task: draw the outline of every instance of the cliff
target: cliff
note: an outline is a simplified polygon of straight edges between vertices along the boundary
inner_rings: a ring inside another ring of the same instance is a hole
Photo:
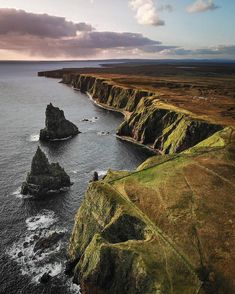
[[[233,219],[235,159],[234,149],[235,137],[232,129],[227,128],[223,131],[218,132],[206,140],[183,153],[177,155],[155,156],[149,159],[133,172],[110,171],[104,180],[90,184],[84,200],[75,218],[75,222],[69,248],[69,255],[74,264],[74,281],[82,285],[83,293],[180,293],[233,293],[234,287],[233,275],[234,271],[234,238],[231,233],[235,224]]]
[[[125,120],[118,130],[117,135],[124,139],[130,140],[147,146],[161,153],[170,154],[177,153],[195,145],[201,141],[207,138],[214,133],[222,129],[221,125],[206,121],[201,117],[199,117],[190,112],[162,102],[158,99],[157,94],[149,91],[116,85],[112,80],[105,78],[101,78],[94,76],[85,75],[63,74],[63,82],[72,86],[84,93],[89,93],[94,100],[102,106],[123,112],[126,116]]]
[[[21,188],[21,192],[24,196],[29,194],[34,196],[41,197],[53,193],[58,193],[62,189],[71,185],[70,178],[61,166],[57,163],[52,163],[50,164],[46,156],[39,146],[32,160],[31,170],[28,174],[25,183],[24,181]]]
[[[40,130],[40,140],[45,141],[49,141],[65,139],[72,137],[80,133],[76,125],[69,121],[65,118],[63,110],[61,110],[57,107],[55,107],[50,103],[51,104],[47,105],[46,112],[46,116],[45,123],[46,127],[44,129]]]

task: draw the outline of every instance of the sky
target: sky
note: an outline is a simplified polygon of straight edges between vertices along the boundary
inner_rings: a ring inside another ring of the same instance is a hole
[[[159,59],[172,58],[206,58],[235,59],[235,0],[66,0],[0,0],[0,60],[58,60],[128,58],[155,58]]]

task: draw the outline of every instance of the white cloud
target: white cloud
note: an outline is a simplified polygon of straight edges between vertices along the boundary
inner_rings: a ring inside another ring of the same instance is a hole
[[[187,7],[187,11],[190,13],[194,13],[207,11],[210,10],[214,10],[218,8],[213,1],[214,0],[197,0],[189,6]]]
[[[136,18],[139,24],[146,25],[160,26],[165,24],[165,22],[159,18],[156,7],[153,0],[130,0],[129,2],[130,6],[136,13]]]

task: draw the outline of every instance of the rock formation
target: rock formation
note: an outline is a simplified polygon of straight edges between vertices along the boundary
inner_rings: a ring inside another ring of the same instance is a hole
[[[25,182],[23,182],[21,189],[21,193],[24,195],[31,194],[29,195],[40,196],[61,191],[64,187],[68,187],[71,185],[70,178],[61,166],[57,163],[52,163],[50,164],[46,156],[39,146],[33,158],[31,166],[31,170],[28,174]]]
[[[69,121],[65,118],[63,110],[61,110],[57,107],[55,107],[50,103],[51,104],[47,105],[46,112],[46,118],[45,123],[46,127],[40,131],[40,140],[45,141],[49,141],[65,139],[72,137],[80,133],[76,125]]]

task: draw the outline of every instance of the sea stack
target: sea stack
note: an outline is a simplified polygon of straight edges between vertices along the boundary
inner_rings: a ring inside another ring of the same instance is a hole
[[[77,126],[72,123],[65,118],[63,110],[61,110],[57,107],[54,107],[51,102],[48,106],[47,104],[46,113],[46,118],[45,123],[46,127],[40,131],[40,140],[45,141],[50,141],[66,139],[70,138],[80,133]]]
[[[21,193],[24,195],[43,196],[53,193],[57,193],[63,190],[63,188],[71,186],[70,178],[61,166],[57,163],[52,163],[50,164],[46,156],[39,146],[33,158],[31,166],[31,170],[28,174],[26,180],[21,187]]]

